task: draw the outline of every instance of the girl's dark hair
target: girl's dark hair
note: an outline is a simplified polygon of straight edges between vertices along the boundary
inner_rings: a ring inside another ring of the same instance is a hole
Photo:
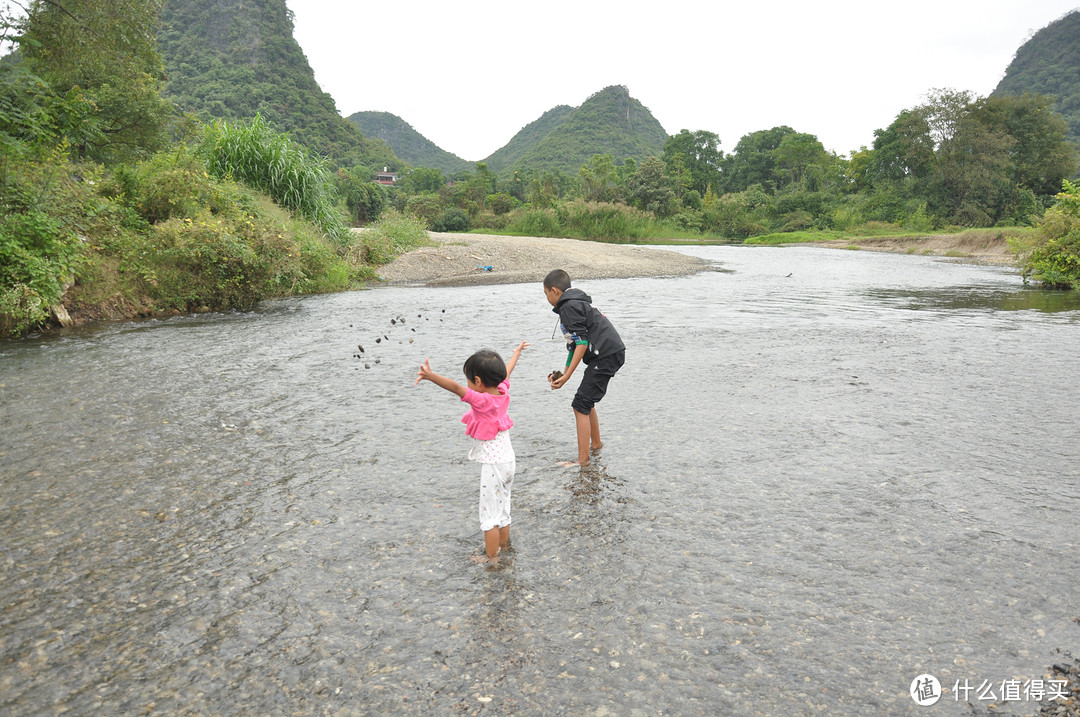
[[[492,388],[496,387],[507,378],[506,366],[500,355],[493,350],[479,350],[467,359],[464,365],[464,372],[467,379],[479,378],[480,382],[486,387]]]

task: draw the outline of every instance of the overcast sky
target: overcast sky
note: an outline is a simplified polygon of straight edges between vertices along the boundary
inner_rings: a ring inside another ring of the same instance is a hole
[[[644,4],[586,0],[537,2],[416,0],[408,2],[336,0],[286,0],[295,17],[295,36],[308,58],[317,80],[345,117],[364,109],[395,113],[440,147],[470,161],[483,159],[507,143],[518,130],[558,104],[577,106],[607,85],[627,85],[631,95],[647,107],[670,135],[682,129],[715,131],[726,153],[747,133],[780,125],[816,135],[828,149],[843,154],[872,143],[874,130],[886,127],[901,110],[919,105],[932,88],[951,88],[985,96],[995,88],[1018,47],[1035,32],[1080,5],[1078,0],[916,0],[884,3],[860,0],[706,2],[677,0]]]

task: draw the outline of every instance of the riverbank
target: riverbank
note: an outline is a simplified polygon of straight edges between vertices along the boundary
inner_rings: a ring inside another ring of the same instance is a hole
[[[431,232],[435,245],[406,252],[376,270],[381,283],[397,285],[456,286],[539,282],[553,268],[563,268],[575,279],[621,278],[687,275],[703,270],[707,264],[701,259],[661,248],[561,238],[445,233]],[[802,244],[807,246],[941,256],[974,263],[1015,266],[1015,255],[1009,250],[1006,234],[996,230],[945,235],[848,238]],[[100,320],[116,320],[157,314],[131,300],[116,296],[104,302],[82,304],[73,309],[66,325],[85,324]]]
[[[960,259],[974,263],[1008,266],[1016,266],[1016,256],[1008,246],[1008,234],[1003,230],[988,229],[951,234],[917,235],[866,237],[851,237],[833,241],[813,242],[814,246],[948,257]]]
[[[705,268],[707,262],[677,252],[649,247],[560,238],[440,233],[431,232],[431,237],[437,244],[403,254],[377,270],[380,280],[392,284],[420,284],[428,286],[457,286],[540,282],[551,269],[562,268],[574,279],[622,278],[692,274]]]

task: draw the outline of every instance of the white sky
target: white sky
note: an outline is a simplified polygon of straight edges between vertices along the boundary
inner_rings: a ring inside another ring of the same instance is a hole
[[[967,90],[984,97],[994,89],[1019,46],[1035,32],[1080,5],[1080,0],[924,0],[717,1],[675,0],[654,4],[592,0],[528,2],[509,0],[428,0],[357,2],[353,0],[286,0],[295,17],[295,35],[322,86],[345,117],[362,110],[387,111],[399,116],[438,146],[471,161],[481,160],[508,142],[517,131],[559,103],[577,107],[591,94],[610,85],[625,85],[671,135],[682,129],[715,131],[726,153],[747,133],[782,125],[816,135],[826,148],[842,154],[873,143],[873,130],[886,127],[901,110],[920,104],[932,88]]]

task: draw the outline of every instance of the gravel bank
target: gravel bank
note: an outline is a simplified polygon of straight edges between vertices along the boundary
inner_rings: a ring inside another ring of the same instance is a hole
[[[421,284],[429,286],[459,286],[489,284],[540,282],[551,269],[562,268],[574,279],[623,278],[649,276],[669,276],[689,274],[703,270],[708,264],[700,259],[657,248],[603,243],[573,239],[442,233],[431,232],[431,238],[438,244],[404,254],[378,270],[381,280],[393,284]]]

